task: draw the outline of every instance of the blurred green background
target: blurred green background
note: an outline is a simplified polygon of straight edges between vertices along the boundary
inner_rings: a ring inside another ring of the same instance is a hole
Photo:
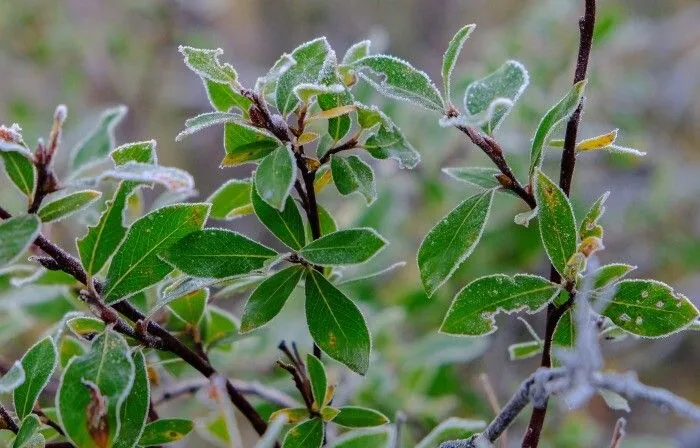
[[[200,80],[185,68],[176,45],[224,48],[224,60],[233,63],[244,85],[251,86],[281,54],[318,35],[325,35],[340,55],[355,41],[372,38],[374,52],[385,50],[410,61],[438,80],[443,49],[458,26],[475,21],[479,26],[466,45],[456,72],[455,102],[471,79],[483,76],[510,58],[521,60],[530,71],[531,85],[497,135],[522,177],[527,161],[529,140],[542,114],[559,98],[571,82],[582,1],[546,0],[376,0],[370,1],[188,0],[0,0],[0,124],[21,123],[27,143],[47,134],[55,104],[65,103],[70,111],[58,171],[63,173],[70,148],[94,125],[102,109],[118,104],[128,105],[129,115],[117,129],[117,143],[157,138],[161,162],[192,171],[202,200],[227,178],[247,176],[249,168],[220,170],[221,129],[213,129],[178,143],[173,142],[185,119],[210,109]],[[513,315],[498,318],[499,332],[485,341],[439,337],[435,333],[454,293],[474,277],[497,271],[545,273],[546,265],[535,228],[526,229],[513,223],[513,215],[524,210],[512,197],[499,197],[482,243],[446,287],[430,301],[422,291],[414,259],[419,243],[430,228],[471,190],[450,180],[440,170],[443,166],[488,165],[484,156],[453,129],[441,129],[432,115],[373,96],[374,103],[383,104],[424,158],[417,170],[401,172],[391,162],[377,164],[380,199],[369,209],[361,198],[339,200],[327,191],[320,199],[343,224],[373,225],[393,243],[373,265],[405,260],[408,265],[386,277],[349,286],[370,312],[376,354],[367,378],[354,377],[335,366],[336,378],[352,402],[375,405],[390,415],[400,409],[408,416],[407,437],[419,437],[448,415],[489,419],[492,415],[477,377],[486,372],[502,404],[537,363],[537,359],[511,363],[507,355],[507,345],[527,338],[523,325]],[[697,0],[601,0],[581,137],[590,137],[620,127],[620,143],[649,152],[643,160],[594,153],[578,159],[573,191],[575,207],[580,214],[604,191],[612,190],[604,220],[606,249],[600,256],[601,262],[626,262],[640,266],[634,275],[668,282],[700,304],[700,7]],[[683,333],[664,340],[628,340],[605,348],[608,368],[637,370],[641,379],[700,402],[700,345],[695,334]],[[306,343],[300,311],[295,309],[260,336],[243,342],[235,354],[219,361],[233,377],[264,379],[291,391],[289,381],[273,369],[276,343],[282,338]],[[567,415],[565,402],[556,402],[547,424],[546,447],[604,447],[618,415],[596,398],[586,410]],[[669,446],[700,447],[700,428],[640,403],[632,403],[627,446]],[[0,331],[2,357],[13,360],[31,344],[34,332]],[[54,224],[49,233],[69,248],[85,227],[69,222]],[[226,225],[271,243],[273,238],[248,216]],[[24,205],[4,178],[0,182],[0,202],[12,211]],[[237,312],[246,295],[236,295],[218,304]],[[551,150],[544,165],[552,173],[558,172],[558,154]],[[511,431],[511,444],[516,444],[523,426]],[[183,446],[207,446],[193,436]],[[542,332],[543,321],[527,317]],[[176,415],[183,409],[175,407],[164,412]]]

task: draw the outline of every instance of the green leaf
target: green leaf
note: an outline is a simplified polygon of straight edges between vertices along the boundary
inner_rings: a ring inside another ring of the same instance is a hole
[[[267,261],[277,256],[276,252],[238,233],[223,229],[215,229],[211,228],[192,232],[165,250],[160,252],[161,258],[189,276],[221,278],[244,274],[254,270],[262,268]]]
[[[25,382],[26,377],[21,361],[15,361],[15,362],[4,375],[0,379],[0,394],[4,394],[12,392],[18,387]]]
[[[578,240],[578,233],[572,207],[566,194],[540,170],[537,170],[534,193],[538,209],[538,219],[541,238],[546,252],[552,264],[562,276],[568,261],[576,251]]]
[[[609,285],[623,278],[629,273],[637,268],[636,266],[622,263],[613,263],[611,264],[601,266],[594,271],[586,275],[586,277],[592,277],[594,281],[593,289],[598,289]]]
[[[97,177],[100,181],[106,179],[115,179],[121,181],[128,181],[139,182],[149,184],[159,184],[171,191],[180,193],[194,190],[194,181],[192,176],[187,172],[178,168],[155,165],[150,163],[128,162],[113,169],[104,171]]]
[[[279,313],[299,282],[304,271],[304,268],[300,266],[291,266],[276,273],[265,280],[256,288],[249,298],[245,306],[241,320],[241,325],[240,332],[246,333],[263,326],[272,320]]]
[[[148,415],[150,400],[150,386],[144,353],[140,350],[133,352],[134,371],[135,373],[133,383],[129,392],[121,406],[120,413],[120,428],[119,433],[114,442],[113,448],[132,448],[138,442],[145,427]]]
[[[235,219],[234,218],[252,213],[251,194],[251,181],[247,180],[231,179],[219,187],[206,201],[212,204],[211,209],[210,218],[225,220]]]
[[[420,155],[406,139],[398,127],[393,124],[389,127],[382,125],[378,128],[377,132],[370,136],[363,145],[364,149],[373,157],[377,159],[392,159],[398,162],[400,169],[404,168],[413,169],[420,161]]]
[[[300,213],[294,200],[290,197],[287,198],[284,209],[281,211],[267,204],[259,195],[256,188],[251,188],[251,201],[255,213],[264,226],[286,245],[292,249],[297,250],[302,248],[305,244],[305,237],[304,224]]]
[[[342,59],[342,65],[350,65],[363,58],[370,54],[370,50],[371,42],[368,40],[363,40],[365,41],[358,42],[352,45],[346,52]]]
[[[201,229],[207,217],[209,204],[176,204],[153,211],[134,222],[128,232],[126,237],[114,256],[109,268],[104,289],[104,298],[107,303],[111,304],[157,283],[174,270],[169,264],[159,259],[158,254],[165,251],[182,238],[192,232]]]
[[[248,111],[252,101],[235,90],[227,83],[221,83],[208,79],[205,77],[201,77],[205,87],[209,101],[216,110],[223,112],[228,112],[233,107],[240,109],[244,116],[248,116]]]
[[[98,222],[95,226],[89,226],[86,234],[82,238],[75,240],[82,264],[88,274],[95,275],[101,270],[120,244],[126,234],[127,230],[123,223],[124,215],[129,197],[137,187],[137,183],[129,182],[121,182],[118,187],[112,199],[106,203]]]
[[[318,104],[323,111],[328,111],[353,104],[354,98],[348,89],[343,85],[339,75],[336,70],[331,70],[319,81],[325,85],[337,85],[341,86],[341,91],[321,94],[317,97]],[[335,143],[347,135],[352,125],[350,115],[346,113],[336,117],[328,118],[328,133]]]
[[[583,80],[573,85],[571,89],[560,101],[560,102],[549,110],[542,119],[539,124],[532,143],[530,159],[529,177],[532,181],[536,173],[537,168],[541,167],[543,156],[543,148],[553,130],[558,124],[567,119],[572,115],[582,100],[587,81]]]
[[[364,375],[368,369],[371,346],[370,335],[364,317],[355,304],[333,285],[320,273],[315,270],[309,270],[306,275],[306,301],[305,305],[307,321],[312,338],[321,349],[332,358],[344,364],[357,373]]]
[[[279,210],[283,210],[288,197],[296,179],[296,167],[293,153],[290,146],[286,145],[277,149],[263,159],[255,172],[255,187],[260,197],[271,206]]]
[[[496,177],[501,174],[500,170],[494,168],[472,167],[448,167],[441,170],[453,179],[473,185],[487,190],[501,187],[501,185]]]
[[[203,341],[208,348],[209,348],[229,342],[237,336],[239,326],[235,317],[226,311],[211,305],[207,306],[205,318],[199,323]]]
[[[223,53],[223,49],[200,49],[187,46],[179,46],[178,50],[184,57],[185,64],[193,71],[202,77],[210,80],[222,83],[235,83],[237,80],[237,73],[229,63],[222,64],[217,60]]]
[[[134,377],[134,364],[129,353],[129,348],[123,337],[115,332],[108,330],[93,341],[90,351],[83,356],[72,359],[62,376],[58,393],[56,397],[56,405],[60,420],[68,438],[76,445],[82,448],[102,448],[113,444],[119,428],[119,408],[128,393]]]
[[[580,227],[580,235],[581,241],[590,236],[601,238],[603,237],[603,228],[597,223],[600,219],[605,211],[605,202],[609,196],[610,192],[608,191],[603,194],[594,202],[582,221]]]
[[[272,413],[269,419],[270,421],[277,420],[283,418],[286,424],[291,424],[293,425],[306,420],[309,418],[309,410],[305,407],[298,407],[296,408],[287,408],[281,409]]]
[[[266,75],[257,79],[255,85],[255,91],[267,97],[274,94],[280,77],[296,64],[296,62],[288,53],[283,53],[270,69]]]
[[[456,335],[479,336],[493,333],[496,329],[494,316],[499,312],[513,313],[524,310],[531,314],[540,310],[555,298],[560,289],[559,285],[551,282],[545,278],[533,275],[517,274],[512,277],[502,274],[495,274],[475,279],[456,294],[439,332]]]
[[[52,338],[48,336],[31,347],[23,357],[21,361],[23,369],[25,373],[25,381],[13,391],[13,395],[15,410],[19,419],[23,419],[26,415],[30,414],[39,395],[48,382],[57,364],[57,350]]]
[[[226,155],[221,164],[222,167],[230,167],[239,165],[264,158],[282,144],[276,137],[267,131],[262,129],[238,122],[227,122],[224,127],[224,144]]]
[[[38,210],[38,215],[42,222],[46,223],[63,219],[85,208],[101,197],[101,192],[93,190],[82,190],[61,197],[45,204]]]
[[[36,180],[36,170],[31,158],[31,153],[22,146],[21,148],[26,150],[22,152],[6,150],[0,145],[0,156],[3,160],[5,169],[9,178],[18,189],[22,193],[29,198],[33,197]]]
[[[12,448],[28,448],[36,445],[30,445],[31,439],[36,436],[41,426],[41,422],[37,416],[29,413],[22,421],[12,446]]]
[[[180,142],[186,137],[192,135],[210,127],[234,121],[235,121],[241,117],[237,114],[225,112],[207,112],[189,119],[185,123],[185,129],[178,134],[175,139],[176,142]]]
[[[558,321],[554,331],[552,340],[553,344],[563,347],[569,348],[574,347],[576,338],[576,328],[573,322],[571,310],[567,310]]]
[[[279,78],[276,85],[275,98],[277,108],[282,115],[286,116],[296,108],[299,103],[293,88],[302,83],[316,83],[325,77],[326,73],[330,70],[335,62],[335,55],[325,37],[322,37],[303,44],[295,49],[290,55],[296,63],[283,73]]]
[[[105,110],[100,117],[98,124],[95,129],[72,150],[71,157],[71,167],[73,171],[101,161],[108,157],[114,146],[114,128],[120,123],[127,112],[127,107],[122,105],[117,107]]]
[[[416,69],[407,62],[392,56],[382,55],[371,55],[360,59],[353,64],[354,68],[360,72],[367,71],[376,76],[377,80],[363,73],[359,75],[373,86],[377,91],[390,97],[411,102],[431,110],[442,112],[444,107],[440,93],[428,76],[423,72]]]
[[[313,418],[297,425],[290,429],[284,439],[282,447],[285,448],[320,448],[324,439],[323,421],[318,418]]]
[[[495,190],[489,190],[468,198],[460,204],[436,225],[426,236],[419,249],[417,259],[422,281],[428,297],[432,296],[454,273],[472,252],[478,243],[485,227]]]
[[[77,336],[84,338],[103,332],[106,326],[103,320],[92,317],[80,316],[69,319],[66,323],[66,326]]]
[[[541,353],[543,349],[542,342],[540,341],[528,341],[525,342],[513,344],[508,347],[509,359],[512,361],[525,359],[533,357]]]
[[[354,428],[380,426],[388,423],[389,419],[381,413],[375,410],[367,408],[355,406],[345,406],[339,408],[340,412],[333,420],[333,423],[346,427]]]
[[[209,290],[204,288],[182,296],[170,302],[169,305],[170,309],[181,319],[189,324],[194,326],[198,325],[202,318],[209,298]]]
[[[437,426],[423,439],[417,444],[415,448],[430,448],[437,447],[441,443],[448,440],[464,439],[477,432],[486,428],[486,422],[478,420],[471,420],[454,417],[451,417],[441,423]]]
[[[614,295],[606,301],[602,314],[611,319],[615,325],[632,334],[644,337],[652,338],[670,335],[686,327],[699,317],[698,311],[691,301],[684,295],[676,292],[668,285],[654,280],[623,280],[611,286],[614,290]],[[598,295],[605,297],[607,289]]]
[[[331,169],[334,182],[339,192],[345,196],[357,191],[365,197],[368,206],[372,204],[377,196],[374,172],[370,166],[354,154],[346,158],[338,156],[332,156],[331,161]]]
[[[59,363],[61,368],[64,369],[68,364],[73,357],[84,355],[86,352],[86,350],[82,344],[76,339],[72,337],[68,336],[64,336],[61,340],[59,347]]]
[[[362,263],[373,258],[388,242],[372,228],[357,228],[352,229],[336,231],[311,242],[298,253],[312,264],[324,266],[332,266]]]
[[[328,384],[327,376],[325,368],[320,360],[312,354],[307,354],[306,365],[307,374],[311,383],[312,392],[315,405],[319,409],[323,406]]]
[[[129,162],[135,162],[147,164],[157,164],[157,159],[156,140],[149,140],[147,141],[133,142],[124,144],[118,147],[109,154],[117,167],[128,163]]]
[[[346,432],[335,440],[330,446],[333,448],[388,448],[392,436],[389,429],[380,427],[378,428],[363,429]]]
[[[463,27],[459,30],[457,32],[451,40],[443,56],[442,71],[442,76],[444,87],[444,101],[448,103],[450,102],[451,94],[451,75],[465,42],[476,27],[476,24],[470,24]]]
[[[138,443],[141,446],[145,447],[166,444],[181,440],[191,432],[194,426],[191,420],[175,418],[164,418],[147,424]]]
[[[494,72],[482,79],[475,81],[467,87],[464,98],[464,105],[467,116],[467,121],[481,127],[484,132],[490,135],[497,129],[506,117],[529,83],[529,76],[527,71],[521,63],[512,60],[507,62]]]
[[[38,218],[34,215],[25,215],[21,216],[16,216],[0,222],[0,268],[12,263],[26,251],[39,234],[40,230],[40,223]]]

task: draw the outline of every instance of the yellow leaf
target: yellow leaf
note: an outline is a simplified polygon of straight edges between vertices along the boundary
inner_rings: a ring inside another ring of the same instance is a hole
[[[316,193],[321,191],[331,182],[332,178],[332,174],[330,170],[325,170],[324,172],[317,176],[314,182],[314,189]]]
[[[617,137],[618,129],[613,130],[613,131],[591,138],[580,141],[577,145],[576,148],[581,151],[588,151],[602,149],[606,148],[614,143]]]
[[[329,119],[338,117],[344,115],[348,114],[353,111],[356,110],[356,106],[351,104],[352,105],[345,105],[319,112],[319,113],[311,117],[309,117],[307,121],[310,121],[320,119]]]
[[[317,132],[306,131],[297,138],[297,144],[300,145],[304,145],[312,142],[319,138],[320,136]]]

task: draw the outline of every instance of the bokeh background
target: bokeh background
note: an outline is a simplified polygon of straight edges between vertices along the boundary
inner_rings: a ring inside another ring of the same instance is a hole
[[[577,19],[582,9],[581,0],[388,0],[358,1],[320,0],[148,0],[0,0],[0,124],[21,123],[28,143],[47,134],[55,104],[65,103],[70,111],[58,171],[65,167],[70,148],[95,124],[104,107],[127,104],[130,114],[117,129],[117,143],[156,138],[161,163],[192,171],[202,200],[227,178],[247,176],[247,169],[220,170],[222,132],[215,128],[179,143],[173,142],[185,119],[210,109],[199,78],[185,68],[176,45],[221,47],[248,87],[283,53],[314,37],[325,34],[339,54],[357,40],[372,38],[374,51],[386,51],[409,60],[438,80],[443,49],[457,28],[473,21],[479,26],[465,47],[456,72],[456,97],[470,81],[500,66],[507,59],[520,59],[530,71],[532,83],[497,136],[522,176],[527,163],[529,140],[541,116],[570,85],[578,38]],[[422,291],[414,260],[418,245],[427,231],[471,190],[450,180],[439,169],[446,166],[489,165],[478,150],[453,129],[440,129],[434,117],[405,105],[397,106],[367,92],[367,99],[384,105],[420,153],[424,161],[414,171],[401,171],[389,162],[376,164],[380,199],[368,209],[361,198],[342,199],[326,191],[320,199],[343,224],[375,225],[392,243],[375,265],[407,260],[407,266],[379,279],[347,286],[369,312],[376,352],[368,378],[352,377],[336,366],[334,371],[348,401],[376,406],[392,416],[399,409],[407,415],[407,446],[449,415],[488,419],[492,416],[477,376],[486,372],[502,403],[537,365],[537,359],[509,362],[507,345],[529,338],[515,315],[498,318],[499,332],[486,340],[450,339],[435,334],[454,293],[474,277],[497,271],[545,273],[546,265],[535,229],[514,225],[512,216],[523,209],[512,197],[499,197],[481,245],[444,289],[429,301]],[[666,281],[700,304],[700,3],[696,0],[601,0],[581,136],[589,137],[620,127],[620,143],[649,152],[643,160],[597,153],[579,158],[573,189],[575,208],[582,214],[593,199],[605,191],[612,190],[603,222],[606,232],[601,262],[627,262],[639,266],[633,275]],[[700,342],[696,333],[685,332],[663,340],[628,340],[605,347],[608,368],[637,371],[641,379],[700,402]],[[291,391],[291,383],[273,369],[279,339],[307,341],[298,304],[293,306],[262,335],[242,342],[236,353],[220,361],[223,369],[235,377],[265,379]],[[556,402],[546,424],[546,447],[605,447],[618,415],[595,398],[586,410],[567,414],[565,403]],[[665,446],[700,447],[700,427],[633,401],[626,447]],[[13,360],[31,344],[34,333],[0,326],[0,355]],[[49,231],[68,248],[84,228],[73,222],[55,224]],[[249,216],[225,225],[271,243],[273,239]],[[24,206],[4,178],[0,182],[0,201],[12,211]],[[245,294],[221,298],[220,305],[239,313]],[[545,167],[558,172],[556,152],[548,152]],[[187,404],[184,400],[162,412],[178,416]],[[511,444],[517,444],[524,422],[510,433]],[[183,446],[209,446],[194,435]],[[526,318],[541,333],[544,326],[540,318]]]

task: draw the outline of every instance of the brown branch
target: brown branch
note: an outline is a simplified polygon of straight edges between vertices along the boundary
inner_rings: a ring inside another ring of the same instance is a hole
[[[9,414],[5,408],[0,404],[0,418],[4,423],[6,428],[16,434],[18,432],[19,428],[13,418]]]
[[[589,62],[596,17],[596,0],[585,0],[585,9],[584,16],[579,19],[580,38],[577,61],[573,83],[579,82],[586,78]],[[561,161],[560,174],[560,188],[569,196],[576,162],[576,152],[575,148],[579,124],[583,107],[583,99],[567,123],[564,147]],[[551,346],[555,328],[559,320],[571,304],[557,307],[551,303],[547,308],[546,329],[543,352],[541,362],[541,367],[551,367]],[[532,415],[522,443],[522,448],[534,448],[538,446],[541,432],[543,427],[548,403],[545,399],[544,406],[533,407]],[[550,279],[558,283],[562,279],[552,265],[550,272]],[[573,295],[569,302],[573,303]]]
[[[358,142],[357,138],[353,137],[341,144],[328,150],[319,160],[320,165],[327,163],[333,155],[343,151],[349,150],[355,148]]]

